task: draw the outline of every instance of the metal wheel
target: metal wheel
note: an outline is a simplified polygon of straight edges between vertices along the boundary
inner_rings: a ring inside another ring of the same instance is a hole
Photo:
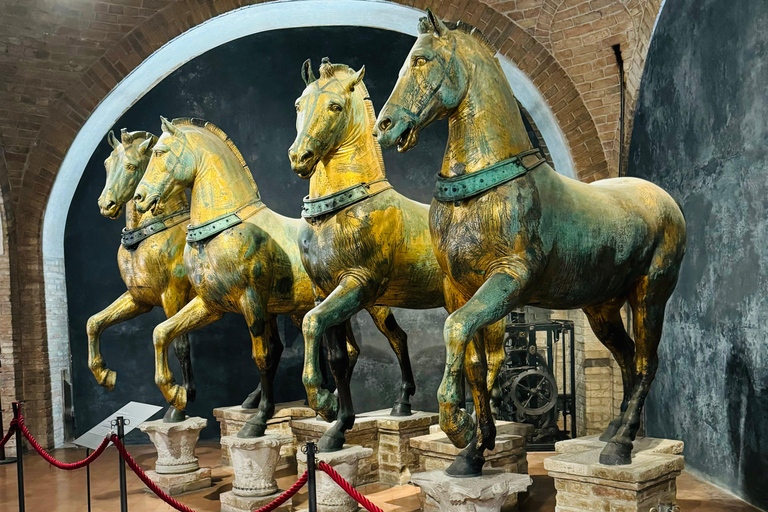
[[[512,399],[518,411],[530,415],[540,415],[549,411],[556,405],[558,394],[557,385],[553,377],[545,371],[534,369],[530,369],[523,372],[516,376],[512,384]]]

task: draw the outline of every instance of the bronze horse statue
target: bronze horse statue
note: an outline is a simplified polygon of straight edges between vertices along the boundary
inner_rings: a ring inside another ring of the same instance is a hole
[[[252,354],[260,371],[261,393],[257,412],[237,434],[241,437],[262,436],[274,411],[274,378],[283,348],[277,328],[276,314],[289,315],[298,326],[304,315],[316,305],[311,282],[302,265],[297,243],[300,219],[289,219],[270,210],[262,201],[248,166],[237,148],[222,130],[211,123],[197,119],[177,119],[171,122],[161,117],[163,133],[155,146],[145,174],[133,198],[139,211],[160,214],[167,208],[168,200],[188,187],[192,189],[190,211],[191,223],[188,227],[184,263],[196,295],[181,311],[156,327],[153,336],[156,355],[156,383],[167,400],[177,409],[184,410],[187,400],[186,389],[175,384],[167,364],[167,348],[172,339],[218,320],[226,312],[240,313],[245,318],[252,340]],[[345,332],[348,352],[345,356],[355,361],[359,352],[350,325],[347,321],[342,327]],[[380,330],[388,311],[378,307],[370,313]]]
[[[333,328],[364,308],[376,305],[417,309],[444,307],[443,275],[432,250],[429,232],[428,207],[407,198],[395,191],[386,179],[381,150],[372,133],[376,115],[363,82],[364,67],[357,72],[342,64],[333,64],[325,58],[320,67],[320,78],[315,78],[309,60],[304,63],[302,74],[306,87],[297,103],[297,136],[289,151],[292,169],[301,177],[310,180],[309,195],[305,198],[302,215],[306,221],[299,230],[302,263],[313,282],[327,297],[304,317],[303,328],[306,349],[303,378],[310,404],[322,417],[338,407],[338,422],[320,441],[321,452],[341,449],[345,441],[344,432],[353,426],[355,417],[349,387],[349,375],[339,386],[338,404],[335,396],[321,388],[319,341],[328,331],[328,353],[344,353],[344,336],[334,335]],[[392,414],[398,416],[411,415],[410,397],[416,391],[408,353],[407,337],[391,313],[382,322],[390,332],[390,342],[399,362],[403,378]],[[346,361],[332,359],[334,375],[346,372]]]
[[[587,184],[559,175],[533,150],[512,91],[495,56],[496,50],[476,29],[464,23],[446,24],[430,13],[418,23],[419,36],[407,58],[391,96],[379,116],[376,127],[379,142],[405,152],[416,145],[420,130],[435,120],[448,116],[449,138],[430,211],[432,241],[440,266],[450,279],[449,293],[462,305],[448,317],[443,331],[447,349],[446,370],[438,393],[441,426],[455,445],[465,448],[449,470],[449,474],[477,474],[482,467],[484,450],[494,447],[495,427],[487,406],[477,409],[477,429],[461,405],[458,382],[465,370],[474,394],[487,404],[487,384],[495,378],[492,370],[485,371],[484,347],[471,342],[476,332],[504,318],[512,309],[528,304],[554,309],[583,309],[597,337],[613,354],[622,370],[624,393],[620,416],[612,421],[601,439],[608,441],[599,458],[604,465],[630,464],[632,445],[640,424],[641,411],[658,366],[657,349],[661,336],[666,304],[674,289],[685,250],[686,230],[684,216],[675,200],[654,184],[635,178],[614,178]],[[634,340],[625,331],[619,310],[628,301],[633,314]]]
[[[89,367],[99,384],[111,391],[115,387],[116,372],[107,368],[99,350],[100,336],[105,329],[148,312],[157,306],[162,307],[167,317],[173,316],[195,295],[182,261],[189,210],[184,192],[169,197],[166,209],[168,213],[157,217],[150,213],[141,213],[136,210],[132,200],[135,190],[144,174],[157,138],[153,134],[143,131],[129,132],[122,128],[120,141],[110,130],[108,141],[113,150],[104,163],[106,170],[106,184],[97,202],[102,215],[111,219],[117,219],[125,207],[126,226],[123,230],[118,255],[118,265],[127,291],[105,309],[89,318],[87,325],[89,348]],[[190,357],[189,337],[185,334],[178,337],[173,344],[182,369],[184,387],[190,400],[194,400],[195,390]],[[165,421],[180,421],[184,419],[184,412],[172,407],[166,412]]]

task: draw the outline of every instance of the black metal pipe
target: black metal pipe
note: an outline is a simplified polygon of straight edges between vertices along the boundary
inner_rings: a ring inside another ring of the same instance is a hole
[[[575,438],[578,436],[577,431],[577,418],[578,412],[576,388],[575,370],[575,353],[574,330],[574,326],[572,322],[568,327],[568,332],[570,344],[571,366],[571,385],[572,407],[571,425],[573,430],[571,438]]]
[[[88,512],[91,512],[91,495],[90,472],[90,464],[86,466],[86,478],[87,504],[87,508]],[[90,449],[86,447],[86,459],[90,454]]]
[[[119,459],[119,480],[121,512],[128,512],[127,499],[126,470],[124,458],[120,454]],[[122,444],[124,440],[124,419],[121,415],[116,418],[117,428],[117,436]]]
[[[23,454],[22,435],[21,428],[17,427],[15,435],[16,448],[17,479],[19,512],[25,512],[25,499],[24,486],[23,463]],[[17,401],[12,404],[14,417],[18,421],[20,418],[20,405]]]
[[[316,451],[316,447],[315,443],[310,441],[306,444],[308,487],[308,512],[317,512],[316,481],[316,462],[315,457]]]
[[[624,162],[625,116],[625,91],[626,87],[624,75],[623,56],[622,58],[620,45],[616,44],[611,48],[614,50],[619,70],[620,84],[620,116],[619,120],[620,126],[619,163],[618,170],[618,176],[621,177],[625,175]]]

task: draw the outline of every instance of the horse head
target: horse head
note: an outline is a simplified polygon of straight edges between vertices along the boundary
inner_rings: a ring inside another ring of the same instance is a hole
[[[151,156],[151,150],[157,141],[157,137],[151,133],[143,131],[129,132],[123,127],[119,141],[111,130],[106,138],[113,150],[104,163],[106,171],[106,184],[98,200],[98,204],[102,215],[109,218],[114,219],[118,217],[126,203],[131,200],[138,185],[144,174]]]
[[[137,188],[133,198],[137,209],[141,214],[151,210],[153,215],[159,215],[164,211],[166,200],[180,193],[192,184],[196,170],[195,158],[186,133],[165,118],[161,116],[162,134],[152,150],[150,159],[143,177]],[[145,148],[143,143],[139,149],[148,150],[149,145]]]
[[[310,60],[305,61],[302,68],[302,74],[306,87],[301,96],[295,101],[297,116],[296,125],[297,137],[289,149],[289,157],[293,171],[303,178],[310,178],[315,170],[317,163],[355,134],[360,132],[360,128],[367,122],[362,83],[365,68],[356,71],[343,64],[333,64],[325,57],[320,67],[320,78],[315,78],[311,68]]]
[[[462,31],[453,29],[427,9],[427,17],[421,18],[418,27],[419,34],[401,70],[393,92],[379,115],[374,131],[380,144],[385,147],[396,145],[399,152],[404,152],[416,146],[420,130],[436,120],[450,114],[460,103],[467,92],[469,81],[468,58],[472,57],[473,47],[461,44]],[[467,56],[460,57],[456,52],[467,52]]]

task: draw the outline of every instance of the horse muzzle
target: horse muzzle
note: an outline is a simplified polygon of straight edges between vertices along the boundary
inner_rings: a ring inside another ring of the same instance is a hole
[[[163,206],[160,200],[160,195],[156,193],[151,194],[147,196],[141,192],[137,191],[137,192],[133,199],[138,212],[143,214],[151,210],[153,215],[157,215],[161,214],[163,210]]]
[[[418,143],[418,136],[419,132],[416,120],[402,107],[387,105],[381,112],[374,128],[373,133],[381,146],[386,147],[396,146],[399,153],[405,152],[415,147]]]
[[[118,204],[111,200],[104,200],[100,198],[98,201],[98,205],[100,210],[101,215],[108,218],[113,220],[119,217],[122,209],[121,205]]]
[[[302,148],[298,150],[293,149],[289,150],[289,158],[292,170],[303,179],[309,179],[314,173],[318,160],[318,158],[315,152],[311,150]]]

